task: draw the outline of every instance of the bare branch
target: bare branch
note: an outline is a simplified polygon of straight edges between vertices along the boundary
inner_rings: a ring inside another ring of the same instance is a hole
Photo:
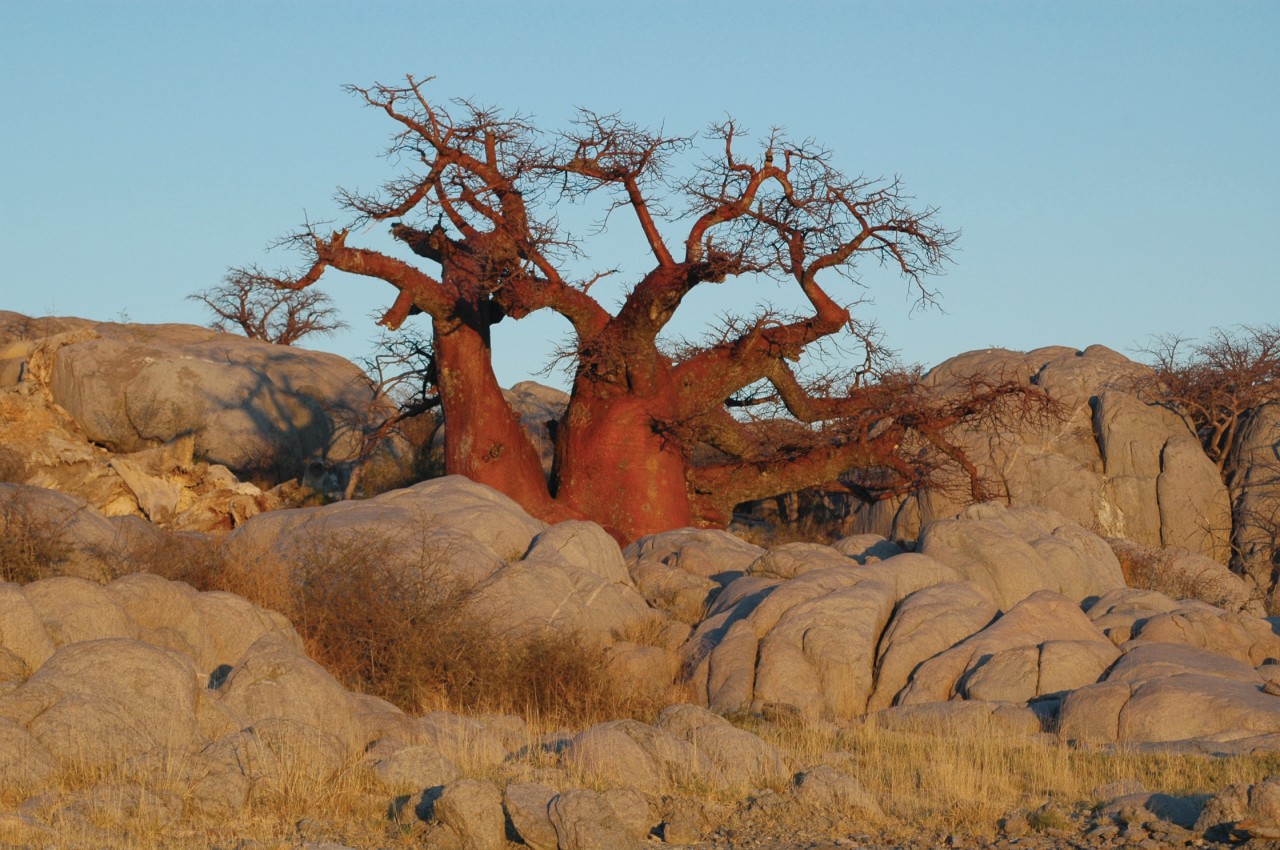
[[[285,270],[271,275],[254,265],[246,268],[229,269],[221,285],[187,296],[191,300],[204,304],[216,317],[211,327],[223,331],[237,329],[247,337],[277,344],[290,345],[310,334],[328,334],[345,327],[346,323],[340,320],[329,296],[320,290],[303,291],[286,288],[289,275]]]

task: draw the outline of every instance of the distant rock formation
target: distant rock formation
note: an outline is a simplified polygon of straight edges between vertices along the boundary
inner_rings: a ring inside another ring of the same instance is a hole
[[[1042,505],[1103,536],[1124,538],[1155,547],[1177,546],[1226,564],[1231,552],[1231,508],[1226,486],[1186,425],[1173,412],[1141,402],[1132,390],[1132,379],[1148,368],[1096,344],[1081,351],[1055,345],[1025,353],[994,349],[966,353],[946,361],[927,373],[926,382],[941,388],[972,375],[1014,376],[1042,387],[1063,405],[1064,418],[1040,427],[1030,426],[1001,433],[975,432],[959,435],[964,448],[1010,505]],[[862,508],[849,530],[879,533],[897,539],[914,539],[926,521],[956,514],[964,505],[941,493],[927,491],[902,500]]]
[[[281,506],[282,502],[236,476],[251,476],[267,486],[298,478],[320,489],[341,491],[341,476],[358,451],[360,421],[374,407],[369,383],[357,367],[338,356],[265,343],[187,325],[128,325],[73,319],[36,319],[0,311],[0,478],[76,494],[109,516],[138,515],[170,528],[202,530],[231,527],[259,511]],[[409,463],[403,446],[391,446],[392,462]]]

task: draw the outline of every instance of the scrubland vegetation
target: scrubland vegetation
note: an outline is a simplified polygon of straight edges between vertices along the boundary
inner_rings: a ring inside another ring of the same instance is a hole
[[[602,721],[631,717],[651,722],[662,705],[650,694],[637,694],[609,674],[606,654],[565,635],[519,642],[466,611],[464,587],[433,568],[432,552],[423,548],[419,570],[388,570],[389,546],[404,546],[404,539],[330,536],[287,558],[265,552],[255,559],[231,559],[209,538],[166,534],[128,555],[100,552],[103,580],[142,570],[189,583],[201,590],[225,590],[285,614],[304,638],[308,652],[348,687],[388,699],[413,714],[442,709],[464,714],[503,713],[520,717],[521,755],[497,761],[482,752],[454,759],[463,776],[497,781],[536,781],[553,771],[579,787],[603,787],[599,777],[559,765],[545,742]],[[680,780],[652,790],[667,806],[693,796],[727,828],[788,836],[794,833],[887,836],[993,835],[1009,817],[1023,818],[1031,831],[1051,832],[1077,823],[1111,786],[1125,782],[1172,795],[1209,794],[1231,784],[1257,782],[1280,770],[1280,755],[1223,758],[1075,747],[1051,737],[1010,736],[997,729],[886,729],[869,719],[838,724],[742,714],[730,720],[780,748],[795,766],[832,765],[858,778],[884,816],[826,801],[783,800],[787,782],[728,790]],[[175,764],[122,765],[112,771],[64,765],[48,805],[82,794],[85,799],[60,824],[69,846],[213,847],[250,836],[264,847],[295,846],[298,839],[340,841],[351,846],[421,846],[433,828],[412,814],[419,796],[403,796],[388,810],[385,791],[373,779],[367,759],[353,759],[327,780],[318,782],[304,752],[277,763],[275,776],[232,823],[204,816],[185,816],[172,802],[191,796]],[[59,526],[32,514],[19,496],[0,501],[3,578],[23,584],[61,573],[70,548]],[[0,817],[0,841],[23,844],[23,824]],[[1142,563],[1133,570],[1158,570],[1158,563]],[[20,799],[0,800],[0,810]]]

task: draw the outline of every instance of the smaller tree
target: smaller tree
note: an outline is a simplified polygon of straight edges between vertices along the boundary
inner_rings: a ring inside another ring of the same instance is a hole
[[[1206,454],[1216,465],[1226,485],[1234,494],[1238,469],[1234,468],[1232,448],[1250,412],[1264,404],[1280,401],[1280,325],[1260,325],[1228,330],[1214,328],[1207,342],[1197,343],[1175,335],[1159,336],[1144,351],[1154,372],[1139,388],[1144,397],[1180,414],[1198,436]]]
[[[343,496],[345,500],[353,498],[363,478],[366,466],[381,444],[395,436],[407,437],[405,425],[440,406],[440,399],[435,383],[436,368],[430,339],[411,332],[384,334],[377,339],[375,353],[359,361],[369,380],[370,402],[358,413],[358,417],[344,423],[354,431],[360,441]],[[409,439],[416,447],[429,446],[443,421],[437,417],[416,440]]]
[[[311,333],[326,334],[345,327],[346,323],[337,318],[337,310],[328,295],[317,289],[299,290],[283,289],[274,284],[284,273],[269,275],[256,266],[229,270],[220,285],[188,296],[192,300],[202,302],[216,317],[209,327],[228,333],[237,328],[249,338],[289,346]]]

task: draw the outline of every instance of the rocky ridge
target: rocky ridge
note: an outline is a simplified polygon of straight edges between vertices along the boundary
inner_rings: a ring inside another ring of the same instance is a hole
[[[444,477],[362,502],[259,514],[226,538],[227,547],[285,552],[324,529],[371,535],[407,522],[430,531],[427,545],[447,554],[446,571],[471,583],[469,603],[518,634],[570,629],[620,650],[628,674],[663,688],[684,670],[695,703],[668,707],[653,724],[624,719],[538,739],[522,718],[431,713],[414,717],[380,700],[347,691],[303,652],[297,634],[284,618],[225,593],[198,593],[187,585],[140,573],[102,584],[71,576],[0,586],[0,786],[20,803],[0,828],[36,841],[69,822],[89,831],[94,795],[117,794],[97,785],[50,797],[71,765],[112,772],[111,788],[128,787],[180,818],[226,816],[269,796],[298,771],[323,783],[355,763],[375,778],[388,802],[405,794],[438,846],[504,847],[512,832],[527,847],[618,847],[669,834],[671,844],[713,839],[718,828],[771,806],[876,819],[884,814],[855,774],[821,761],[806,764],[722,716],[755,715],[768,723],[878,723],[888,729],[981,730],[1028,740],[1225,754],[1280,750],[1280,638],[1272,620],[1126,585],[1119,563],[1104,540],[1048,510],[978,505],[922,537],[952,543],[897,555],[884,541],[862,536],[832,548],[803,543],[761,550],[722,532],[680,530],[640,540],[624,552],[593,523],[541,524],[503,496],[464,479]],[[1180,827],[1189,836],[1254,829],[1247,788],[1220,822]],[[113,522],[81,508],[74,525],[105,532]],[[180,765],[167,784],[156,782],[157,765]],[[627,643],[639,620],[653,645]],[[9,495],[65,498],[9,484]],[[718,815],[693,787],[727,802]],[[688,593],[704,592],[700,618]]]

